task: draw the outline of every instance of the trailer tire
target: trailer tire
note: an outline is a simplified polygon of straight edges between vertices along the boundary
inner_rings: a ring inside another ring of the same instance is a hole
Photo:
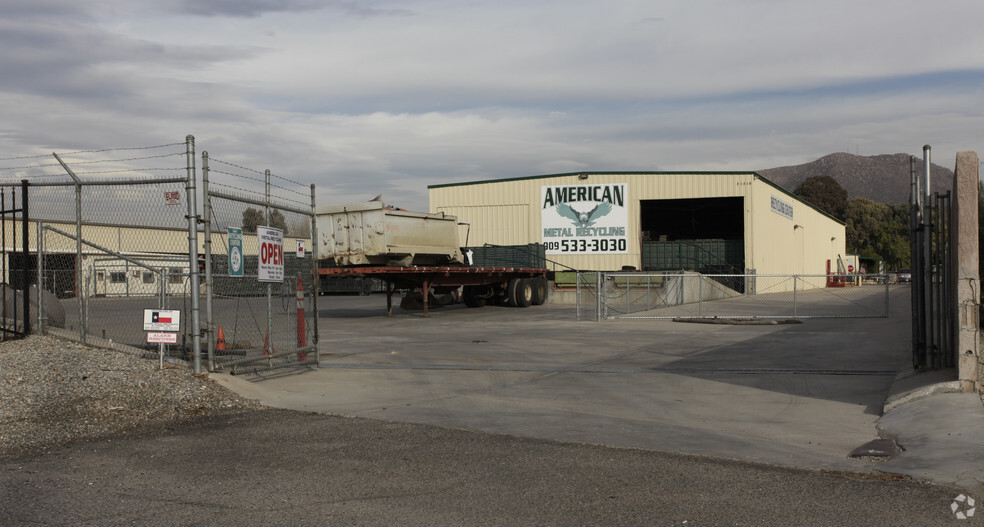
[[[547,280],[541,277],[530,278],[532,289],[532,294],[531,305],[542,305],[546,302],[547,296]]]
[[[484,307],[486,303],[486,299],[480,296],[480,290],[479,286],[465,286],[463,294],[465,306],[472,308],[477,308]]]
[[[513,278],[509,283],[507,289],[507,297],[509,305],[516,307],[527,307],[531,305],[533,292],[530,280],[523,278]]]

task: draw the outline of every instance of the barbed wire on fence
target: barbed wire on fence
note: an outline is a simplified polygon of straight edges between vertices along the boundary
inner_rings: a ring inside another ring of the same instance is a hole
[[[146,150],[177,146],[185,146],[186,142],[173,143],[149,146],[133,147],[118,147],[89,150],[82,150],[67,152],[60,155],[74,155],[92,153],[99,153],[115,151],[125,151]],[[19,159],[41,158],[51,156],[50,152],[43,154],[27,155],[7,157],[0,157],[0,161]]]
[[[262,171],[212,157],[209,157],[209,164],[215,163],[260,176],[258,177],[230,171],[217,169],[209,166],[209,175],[216,174],[266,185],[266,171]],[[290,183],[304,190],[299,190],[270,182],[271,196],[282,200],[309,206],[311,200],[299,201],[295,198],[287,197],[280,193],[275,194],[274,190],[285,192],[291,194],[310,198],[310,185],[306,185],[282,176],[271,173],[269,178]],[[236,186],[212,181],[211,185],[224,186],[252,194],[258,191],[245,189]]]
[[[75,151],[63,153],[54,153],[63,158],[76,157],[67,161],[70,167],[86,167],[86,170],[72,170],[76,176],[105,176],[114,178],[122,174],[151,179],[163,179],[158,173],[162,172],[171,173],[188,170],[184,162],[173,167],[161,166],[159,162],[148,167],[148,162],[152,160],[157,161],[168,158],[182,158],[188,154],[185,150],[143,155],[114,156],[100,155],[115,152],[145,152],[186,145],[186,143],[169,143],[171,144],[137,147],[125,147]],[[62,167],[61,163],[53,160],[53,152],[44,154],[0,157],[0,185],[10,185],[23,179],[32,180],[44,180],[58,178],[67,180],[71,177]],[[111,179],[89,177],[86,182],[94,183],[113,180]],[[32,164],[24,163],[23,160],[39,160]],[[19,161],[6,167],[3,162]],[[50,162],[42,162],[45,158]]]

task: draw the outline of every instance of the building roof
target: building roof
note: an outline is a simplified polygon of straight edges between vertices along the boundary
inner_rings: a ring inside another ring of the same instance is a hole
[[[846,225],[844,221],[837,218],[792,193],[754,171],[581,171],[576,172],[542,175],[526,176],[510,178],[443,184],[429,185],[427,189],[435,189],[495,183],[505,183],[519,181],[586,175],[640,175],[644,176],[677,175],[747,175],[763,182],[789,197],[809,207],[832,220],[842,225]]]

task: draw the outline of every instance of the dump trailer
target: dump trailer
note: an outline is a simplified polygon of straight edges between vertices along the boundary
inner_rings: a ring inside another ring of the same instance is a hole
[[[377,278],[387,283],[387,312],[392,315],[392,296],[396,290],[417,291],[421,296],[426,315],[432,295],[461,293],[464,303],[470,307],[480,307],[490,303],[520,307],[543,304],[547,294],[546,269],[531,267],[477,267],[468,264],[459,243],[457,217],[442,214],[418,213],[388,208],[379,201],[316,208],[316,220],[320,257],[333,260],[335,265],[318,269],[321,276]]]
[[[458,244],[458,225],[456,217],[443,214],[417,213],[385,207],[381,200],[316,208],[317,228],[320,237],[319,256],[332,259],[340,266],[373,265],[393,266],[462,264],[464,260]]]

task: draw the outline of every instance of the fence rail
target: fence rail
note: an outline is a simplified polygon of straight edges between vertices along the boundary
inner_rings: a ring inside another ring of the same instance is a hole
[[[602,320],[619,318],[658,319],[738,318],[763,319],[798,318],[868,318],[889,316],[889,283],[886,275],[811,275],[745,274],[709,275],[689,272],[667,273],[617,272],[580,273],[577,278],[577,320]]]

